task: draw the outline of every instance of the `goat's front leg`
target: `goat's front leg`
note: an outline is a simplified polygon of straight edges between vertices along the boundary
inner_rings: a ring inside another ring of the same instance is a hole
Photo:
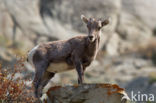
[[[79,61],[75,62],[75,64],[76,70],[78,74],[78,84],[82,84],[83,82],[84,71],[82,63]]]

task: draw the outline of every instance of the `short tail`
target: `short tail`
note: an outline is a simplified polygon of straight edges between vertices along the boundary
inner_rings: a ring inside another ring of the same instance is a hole
[[[35,53],[37,48],[38,48],[38,44],[37,46],[33,48],[33,49],[28,52],[27,58],[27,62],[29,62],[32,66],[33,64],[33,57]]]

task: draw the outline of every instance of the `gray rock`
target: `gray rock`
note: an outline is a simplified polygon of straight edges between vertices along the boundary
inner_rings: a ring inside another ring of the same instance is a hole
[[[127,95],[124,91],[123,89],[116,85],[106,84],[84,84],[82,85],[68,86],[62,87],[58,86],[50,88],[48,92],[47,93],[49,100],[53,103],[57,103],[61,102],[66,103],[128,103],[128,101],[130,101],[128,96]]]
[[[138,102],[136,103],[141,103],[144,101],[139,101],[138,99],[142,100],[147,101],[145,97],[143,98],[141,98],[141,95],[145,94],[146,94],[149,100],[150,94],[151,94],[155,96],[156,94],[156,90],[155,92],[156,88],[156,82],[152,83],[151,82],[150,78],[146,77],[139,77],[133,80],[126,84],[128,85],[125,87],[127,92],[128,92],[129,97],[132,98],[132,94],[136,94],[137,95],[136,98]],[[156,101],[156,99],[154,96],[154,101]],[[140,97],[137,96],[139,96],[140,94]],[[134,95],[133,96],[134,98]]]
[[[151,21],[155,19],[154,13],[147,15],[149,9],[153,11],[155,7],[153,5],[154,0],[146,1],[138,1],[134,0],[130,1],[122,0],[118,0],[114,1],[110,0],[96,0],[96,2],[93,0],[88,0],[84,2],[83,0],[75,1],[77,0],[32,0],[34,1],[29,0],[25,1],[17,0],[11,1],[13,0],[1,0],[0,11],[4,14],[0,16],[0,28],[1,26],[0,32],[8,37],[12,38],[16,37],[16,39],[23,42],[23,39],[20,39],[24,36],[21,34],[25,34],[25,38],[29,38],[32,40],[27,40],[28,42],[32,41],[36,43],[36,39],[40,42],[46,41],[50,38],[50,40],[67,39],[73,36],[81,34],[86,34],[87,32],[86,26],[80,19],[80,15],[83,14],[89,17],[101,18],[103,19],[110,18],[110,24],[102,30],[103,34],[101,38],[101,48],[105,48],[108,53],[112,55],[120,54],[120,51],[123,52],[128,48],[134,47],[135,43],[139,44],[141,42],[146,40],[151,37],[151,30],[148,24],[155,25],[148,21]],[[105,44],[110,35],[113,35],[109,43]],[[46,36],[48,39],[43,40],[39,40],[41,36]],[[145,9],[142,9],[147,7],[146,11],[142,11]],[[139,6],[143,4],[143,7]],[[1,25],[5,23],[5,26]]]
[[[8,11],[8,12],[16,25],[20,28],[23,33],[27,35],[31,35],[35,34],[42,35],[49,35],[49,33],[47,29],[43,24],[42,20],[40,16],[38,4],[39,1],[37,0],[32,0],[34,1],[29,0],[25,1],[17,0],[14,1],[10,0],[4,0],[5,5]]]
[[[131,14],[126,12],[127,11],[122,11],[121,16],[120,14],[119,26],[117,26],[117,31],[122,39],[126,40],[127,41],[135,43],[140,42],[141,42],[150,38],[152,34],[151,30],[149,28],[145,23],[144,25],[144,22],[137,18],[137,16]]]
[[[109,34],[111,35],[110,38],[106,38],[109,39],[107,44],[106,42],[104,43],[106,46],[106,48],[105,49],[108,54],[109,55],[113,56],[114,55],[118,55],[119,53],[119,45],[121,41],[121,40],[118,34],[116,33],[112,33],[114,34]]]
[[[86,27],[80,19],[80,15],[83,14],[89,17],[102,18],[102,19],[111,18],[111,22],[109,26],[107,31],[114,31],[116,27],[119,13],[120,13],[120,9],[121,5],[120,0],[117,0],[112,2],[109,0],[105,0],[105,2],[102,1],[104,0],[98,0],[95,4],[93,0],[89,0],[84,2],[83,0],[79,1],[67,0],[35,0],[33,1],[29,0],[25,1],[17,0],[13,1],[9,0],[0,0],[3,4],[4,8],[6,8],[7,12],[12,20],[12,31],[10,31],[10,36],[14,36],[17,32],[16,28],[18,28],[21,32],[23,34],[30,38],[35,38],[31,36],[35,34],[38,36],[46,36],[49,38],[53,38],[53,40],[60,39],[66,39],[72,37],[72,36],[80,34],[80,32],[87,33],[87,31]],[[102,37],[102,41],[104,40]],[[16,37],[18,37],[17,34]]]
[[[147,0],[149,1],[145,0],[122,0],[123,10],[126,10],[124,11],[128,12],[138,18],[138,19],[142,20],[143,24],[144,22],[146,26],[147,24],[150,28],[154,29],[152,28],[156,28],[156,22],[152,22],[155,21],[156,21],[156,14],[155,16],[156,5],[155,7],[156,1],[154,0]]]

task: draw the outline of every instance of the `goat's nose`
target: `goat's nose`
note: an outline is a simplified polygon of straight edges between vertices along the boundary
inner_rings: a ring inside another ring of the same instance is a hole
[[[89,36],[89,39],[92,40],[93,38],[93,36]]]

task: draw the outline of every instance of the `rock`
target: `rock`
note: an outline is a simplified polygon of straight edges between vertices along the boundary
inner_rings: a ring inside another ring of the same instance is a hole
[[[16,0],[12,2],[13,1],[7,0],[1,0],[2,4],[4,4],[3,7],[9,15],[12,20],[12,27],[10,30],[10,36],[17,34],[16,37],[19,37],[17,29],[21,31],[20,33],[27,35],[25,37],[34,38],[34,34],[38,36],[48,36],[48,38],[52,38],[51,40],[63,39],[67,39],[73,36],[78,35],[83,32],[83,33],[87,33],[87,31],[86,27],[80,19],[80,15],[83,14],[88,17],[103,18],[101,19],[111,18],[111,22],[109,26],[107,31],[114,31],[116,27],[119,13],[120,13],[121,1],[122,0],[117,0],[112,2],[109,0],[105,0],[105,2],[102,1],[104,0],[98,0],[95,4],[93,0],[87,0],[89,1],[85,2],[82,0],[78,1],[68,0],[36,0],[32,1],[30,0],[24,1]],[[20,41],[21,36],[18,40]]]
[[[111,33],[113,34],[109,34],[111,35],[110,38],[106,38],[110,40],[108,40],[108,45],[106,42],[105,46],[106,45],[105,51],[106,49],[107,54],[113,56],[114,55],[118,55],[119,53],[118,48],[119,50],[119,44],[121,41],[121,40],[118,34],[116,33]]]
[[[128,83],[127,83],[126,87],[125,87],[127,92],[130,97],[131,98],[132,98],[131,95],[132,97],[132,92],[137,95],[136,98],[138,98],[138,95],[146,94],[149,98],[150,94],[151,94],[155,96],[156,94],[156,90],[155,92],[156,86],[156,81],[152,82],[151,83],[151,79],[147,77],[141,77],[141,76],[133,80]],[[146,98],[141,98],[145,101]],[[155,97],[153,102],[156,101],[156,99]],[[143,102],[138,102],[141,103]]]
[[[136,17],[137,16],[131,15],[131,14],[124,11],[121,14],[121,16],[119,22],[119,26],[117,26],[117,31],[122,39],[123,39],[130,42],[143,42],[141,41],[146,40],[150,38],[152,34],[152,33],[150,29],[147,25],[143,24],[145,23]]]
[[[145,1],[141,1],[131,0],[133,1],[119,0],[114,1],[110,0],[96,0],[96,4],[94,0],[88,0],[84,2],[83,0],[75,1],[77,0],[35,0],[33,1],[29,0],[25,1],[17,0],[13,1],[7,0],[0,0],[1,4],[0,11],[2,11],[2,15],[0,17],[0,33],[10,36],[12,38],[16,37],[17,41],[23,42],[28,41],[29,45],[32,45],[31,41],[37,44],[39,42],[44,42],[50,40],[67,39],[73,36],[83,34],[87,34],[86,24],[85,26],[80,18],[80,15],[83,14],[88,17],[102,18],[103,19],[110,18],[110,24],[102,30],[101,44],[100,48],[105,48],[109,55],[115,55],[120,54],[120,51],[123,52],[130,48],[134,47],[136,43],[138,44],[143,41],[145,42],[148,38],[152,37],[152,32],[151,27],[154,27],[155,24],[151,21],[156,19],[154,13],[149,14],[148,9],[143,11],[146,7],[153,11],[155,7],[153,5],[154,0],[150,0],[150,2]],[[113,35],[109,43],[105,44],[110,35]],[[41,39],[40,36],[46,36],[48,39]],[[23,33],[24,34],[26,40],[23,40]],[[150,23],[152,26],[148,27]],[[28,37],[30,40],[27,40]],[[23,43],[26,45],[27,43]],[[139,5],[144,5],[142,6]]]
[[[106,56],[100,60],[94,61],[91,65],[91,66],[86,69],[85,74],[85,79],[84,77],[85,83],[118,83],[120,86],[125,87],[126,84],[132,80],[142,75],[147,77],[152,72],[156,72],[155,66],[153,65],[151,60],[147,59],[141,58],[140,53],[139,51],[139,54],[127,54],[118,56],[114,56],[110,57],[111,56]],[[76,80],[77,80],[76,74],[74,71],[75,74],[70,77],[67,78],[69,78]],[[73,73],[73,72],[71,73],[72,75]],[[95,62],[97,63],[94,63]]]
[[[37,34],[40,35],[49,35],[49,33],[47,29],[43,24],[42,20],[40,16],[38,4],[39,1],[37,0],[32,1],[30,0],[25,1],[15,0],[16,1],[5,0],[4,2],[9,14],[10,14],[11,17],[14,22],[15,24],[16,22],[16,26],[18,26],[23,33],[27,35]]]
[[[143,23],[153,29],[156,28],[156,22],[152,22],[155,21],[156,21],[156,17],[155,13],[156,5],[155,7],[156,1],[154,0],[147,0],[149,1],[145,0],[147,1],[143,0],[122,0],[122,6],[123,4],[122,8],[123,7],[122,9],[126,11],[127,12],[128,12],[136,17],[141,20],[142,20]]]
[[[113,1],[113,2],[109,0],[97,0],[95,4],[95,1],[93,0],[88,0],[84,2],[83,0],[76,1],[70,0],[52,0],[54,1],[48,0],[41,0],[41,8],[48,10],[46,11],[50,10],[49,11],[47,14],[44,10],[42,13],[42,15],[47,16],[51,15],[56,19],[65,24],[64,26],[68,26],[68,24],[70,24],[69,26],[78,31],[82,32],[86,32],[86,28],[84,26],[80,26],[82,25],[82,21],[80,19],[80,15],[83,14],[87,16],[88,17],[103,18],[103,19],[108,17],[112,18],[112,23],[111,21],[112,29],[115,29],[117,21],[117,16],[119,13],[121,5],[120,0]],[[49,13],[51,10],[51,14]],[[98,10],[98,14],[97,12]]]
[[[84,84],[82,85],[66,86],[64,87],[58,86],[50,88],[48,92],[47,91],[48,98],[49,103],[57,103],[61,102],[66,103],[128,103],[129,100],[130,102],[129,98],[123,89],[116,85],[106,84]]]
[[[117,27],[117,32],[119,35],[120,39],[121,39],[119,44],[118,47],[119,51],[118,52],[119,54],[130,51],[131,50],[132,50],[138,46],[142,43],[145,43],[145,41],[150,41],[148,40],[152,38],[152,32],[150,28],[141,20],[136,16],[131,14],[132,13],[127,12],[124,10],[123,10],[120,15],[119,21],[119,25]]]
[[[106,19],[106,18],[110,18],[110,24],[106,27],[104,27],[103,32],[103,34],[101,38],[101,47],[102,48],[105,42],[109,35],[108,36],[107,32],[110,34],[109,32],[114,32],[117,24],[118,16],[120,12],[121,4],[121,0],[117,0],[112,2],[109,0],[104,0],[106,1],[101,0],[97,0],[96,3],[92,0],[88,0],[84,2],[83,0],[76,1],[70,0],[57,0],[49,1],[51,0],[46,0],[46,2],[43,0],[41,0],[41,9],[43,9],[43,12],[41,13],[43,16],[43,21],[44,19],[49,28],[51,28],[54,33],[55,34],[59,36],[58,38],[61,39],[69,38],[75,35],[79,35],[78,34],[77,32],[85,34],[88,32],[85,23],[84,25],[81,19],[80,20],[80,15],[83,14],[87,17],[92,17]],[[56,26],[53,22],[54,20],[57,21],[56,24]],[[44,12],[44,10],[49,11],[48,13],[46,12]],[[52,28],[54,24],[56,28]],[[58,26],[58,30],[56,29]],[[71,4],[72,2],[72,6]]]

